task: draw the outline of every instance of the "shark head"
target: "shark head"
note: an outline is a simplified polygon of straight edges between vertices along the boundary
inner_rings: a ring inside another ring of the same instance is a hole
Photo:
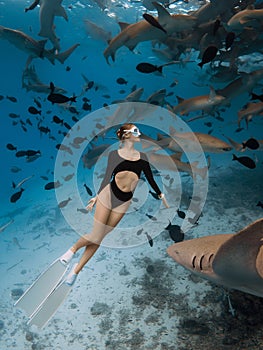
[[[173,244],[167,250],[168,254],[178,263],[197,275],[221,285],[255,295],[263,297],[263,219],[259,219],[236,234],[223,234],[203,237]]]

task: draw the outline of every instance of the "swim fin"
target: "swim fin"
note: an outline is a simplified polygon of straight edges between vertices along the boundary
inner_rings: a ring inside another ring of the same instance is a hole
[[[59,307],[63,302],[64,301],[71,290],[73,285],[66,284],[64,280],[50,293],[50,294],[45,300],[31,317],[27,323],[29,325],[35,325],[40,329],[44,327],[56,312]]]
[[[15,303],[14,306],[23,309],[26,313],[28,317],[32,317],[33,314],[37,311],[40,306],[60,282],[67,271],[68,267],[62,263],[60,259],[56,259],[37,279],[25,292]]]

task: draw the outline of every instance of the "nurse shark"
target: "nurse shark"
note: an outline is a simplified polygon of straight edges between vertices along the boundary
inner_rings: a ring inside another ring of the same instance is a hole
[[[226,287],[239,290],[256,296],[263,297],[263,218],[254,222],[235,234],[220,234],[193,239],[173,244],[167,250],[168,254],[178,263],[195,274],[201,277]]]

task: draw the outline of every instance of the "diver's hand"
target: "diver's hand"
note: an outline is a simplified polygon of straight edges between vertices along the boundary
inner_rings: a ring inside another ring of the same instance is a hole
[[[97,196],[92,198],[89,200],[87,207],[86,205],[86,210],[91,211],[92,211],[93,208],[96,203],[97,199]]]

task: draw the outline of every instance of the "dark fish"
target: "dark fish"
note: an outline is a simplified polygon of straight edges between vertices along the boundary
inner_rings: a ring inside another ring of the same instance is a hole
[[[46,181],[48,180],[48,177],[46,176],[41,175],[40,178],[41,178]]]
[[[14,103],[18,102],[17,101],[16,97],[12,96],[6,96],[7,99]]]
[[[50,87],[51,93],[48,95],[47,100],[48,100],[53,104],[55,103],[60,104],[68,102],[76,102],[76,96],[68,97],[64,95],[58,93],[54,93],[55,87],[53,83],[51,81],[50,83]]]
[[[20,191],[17,192],[13,194],[10,198],[10,202],[13,203],[17,202],[20,198],[22,194],[22,192],[25,190],[22,188],[21,187]]]
[[[67,65],[65,70],[68,71],[72,70],[70,69],[72,68],[68,66]]]
[[[256,206],[258,206],[262,208],[263,210],[263,203],[260,201],[259,201]]]
[[[143,16],[144,19],[153,26],[161,30],[165,33],[167,33],[167,32],[155,18],[151,15],[147,13],[144,13]]]
[[[61,201],[58,205],[59,208],[63,208],[68,204],[71,199],[70,197],[66,200]]]
[[[211,62],[216,56],[217,52],[218,52],[218,48],[216,46],[212,45],[208,47],[207,48],[204,52],[202,57],[202,61],[197,65],[200,66],[202,68],[204,64]]]
[[[236,36],[234,32],[228,32],[225,39],[225,49],[228,50],[232,45],[234,41]]]
[[[27,156],[26,161],[26,162],[30,163],[28,162],[33,162],[34,161],[40,157],[40,154],[37,154],[33,156]]]
[[[88,214],[90,212],[86,209],[82,208],[77,208],[77,211],[80,212],[84,214]]]
[[[9,113],[9,117],[15,119],[15,118],[19,118],[21,116],[15,113]]]
[[[58,181],[54,182],[50,182],[46,184],[44,188],[46,189],[44,190],[49,190],[57,188],[61,186],[61,183]]]
[[[66,122],[64,122],[63,124],[69,131],[71,128],[71,126]]]
[[[260,147],[259,143],[256,139],[252,138],[248,139],[247,141],[243,142],[242,143],[243,149],[248,148],[254,150],[258,149]]]
[[[157,218],[151,215],[146,213],[145,215],[149,218],[154,221],[157,221]]]
[[[259,95],[256,94],[252,92],[251,95],[251,100],[261,100],[259,101],[263,102],[263,94]]]
[[[30,119],[28,118],[27,117],[26,122],[27,124],[31,126],[33,125]]]
[[[153,240],[150,235],[146,232],[144,232],[146,236],[151,247],[153,246]]]
[[[63,125],[63,123],[64,121],[57,116],[55,114],[52,119],[52,120],[54,123]]]
[[[4,96],[2,95],[0,95],[0,101],[4,99]]]
[[[178,209],[177,212],[178,216],[183,219],[184,219],[186,215],[185,212]]]
[[[39,101],[35,98],[34,97],[34,102],[37,106],[38,108],[42,108],[42,105],[41,105],[40,101]]]
[[[41,110],[36,109],[34,106],[30,106],[29,108],[28,106],[28,112],[34,115],[38,114],[41,115]]]
[[[23,157],[26,156],[26,151],[22,151],[24,150],[16,152],[15,156],[19,158],[19,157]]]
[[[136,71],[137,69],[139,72],[148,74],[149,73],[158,72],[162,73],[162,68],[163,68],[162,64],[161,66],[154,65],[150,63],[145,62],[141,62],[143,63],[139,63],[136,67]]]
[[[72,121],[77,122],[80,120],[76,117],[74,115],[72,118]]]
[[[47,134],[51,132],[50,128],[49,127],[39,126],[38,128],[40,132],[45,133],[43,134]]]
[[[38,153],[40,155],[41,154],[40,150],[34,151],[36,150],[26,150],[28,151],[24,151],[26,152],[26,156],[30,157],[33,156],[37,155]]]
[[[241,164],[250,169],[252,169],[256,168],[256,164],[254,160],[249,157],[246,156],[238,157],[234,154],[233,155],[233,159],[231,160],[236,160]]]
[[[17,150],[17,147],[14,146],[10,143],[9,143],[6,145],[7,149],[8,149],[12,151]]]
[[[84,186],[87,192],[91,197],[93,194],[90,188],[85,184],[84,185]]]
[[[179,225],[172,225],[170,221],[169,224],[165,229],[169,231],[169,234],[171,238],[174,242],[179,242],[184,240],[184,233],[181,229]]]
[[[68,110],[72,113],[75,114],[79,114],[79,113],[75,107],[74,106],[70,106]]]
[[[87,111],[91,111],[91,106],[92,108],[91,104],[87,103],[89,102],[84,102],[82,106],[82,109]]]
[[[124,78],[120,77],[121,78],[117,78],[116,81],[118,84],[123,85],[127,84],[128,83]]]
[[[213,35],[215,36],[216,33],[221,26],[221,23],[219,19],[216,19],[213,26]]]
[[[12,166],[10,170],[12,171],[10,172],[17,173],[22,170],[22,169],[16,166]]]
[[[137,231],[137,235],[141,235],[142,231],[143,233],[143,229],[144,228],[140,229]]]
[[[203,124],[208,127],[212,127],[212,123],[211,122],[207,122]]]

